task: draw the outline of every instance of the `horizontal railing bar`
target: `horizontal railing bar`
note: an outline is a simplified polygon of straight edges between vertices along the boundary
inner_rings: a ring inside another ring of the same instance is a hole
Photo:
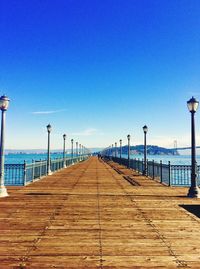
[[[163,164],[162,161],[158,162],[153,161],[151,160],[152,161],[147,161],[147,176],[148,176],[154,179],[159,179],[161,183],[162,183],[169,186],[189,186],[191,183],[191,165],[171,165],[170,162],[167,164]],[[144,169],[144,161],[139,159],[130,159],[130,168],[131,168],[142,174]],[[129,167],[128,160],[129,159],[110,156],[102,156],[108,159],[109,159]],[[200,185],[200,165],[198,166],[197,167],[197,173],[198,185]]]
[[[5,185],[14,186],[22,186],[30,183],[34,181],[35,180],[47,175],[47,160],[38,160],[34,161],[33,159],[32,163],[28,163],[24,162],[23,164],[5,164]],[[83,155],[72,157],[74,158],[66,157],[65,160],[63,158],[51,159],[50,163],[51,167],[51,171],[54,172],[63,168],[84,160],[86,160],[90,155],[85,154],[87,155]]]

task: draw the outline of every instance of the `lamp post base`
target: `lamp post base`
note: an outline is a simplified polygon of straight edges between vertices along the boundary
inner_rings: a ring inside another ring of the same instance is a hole
[[[5,186],[1,186],[0,189],[0,197],[4,197],[8,196],[7,190]]]
[[[48,175],[52,175],[52,171],[50,169],[47,174]]]
[[[200,198],[200,189],[197,187],[190,187],[189,191],[188,192],[187,197],[192,198]]]

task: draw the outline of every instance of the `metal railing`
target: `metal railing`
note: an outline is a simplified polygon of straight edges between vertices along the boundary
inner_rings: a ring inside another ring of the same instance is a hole
[[[47,175],[47,161],[45,160],[41,160],[37,161],[33,161],[32,163],[28,163],[24,162],[23,164],[5,164],[5,185],[8,186],[23,186],[28,184],[34,181],[35,180]],[[67,167],[74,164],[85,160],[89,158],[90,155],[81,155],[83,156],[79,156],[72,158],[66,158],[65,162],[65,166]],[[64,168],[64,162],[63,158],[59,158],[57,159],[52,159],[50,165],[51,163],[51,171],[54,172]]]
[[[171,171],[172,185],[177,185],[182,186],[180,185],[186,186],[190,186],[191,184],[191,166],[189,165],[171,165]],[[200,184],[200,166],[197,166],[197,182],[199,186]]]
[[[5,185],[10,186],[16,185],[21,186],[19,185],[24,185],[24,164],[6,164],[5,163],[4,168]]]
[[[190,186],[191,184],[191,166],[189,165],[171,165],[169,161],[168,164],[163,164],[161,160],[160,163],[158,163],[154,161],[148,161],[147,159],[147,176],[148,176],[166,185],[171,186]],[[144,169],[144,161],[139,159],[131,159],[130,162],[130,168],[131,168],[142,174]],[[124,158],[105,156],[106,158],[111,159],[115,162],[128,167],[128,159]],[[198,185],[200,185],[200,166],[198,166],[197,173],[197,177]]]

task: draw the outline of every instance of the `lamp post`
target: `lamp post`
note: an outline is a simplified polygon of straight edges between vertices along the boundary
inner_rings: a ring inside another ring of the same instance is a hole
[[[66,150],[65,146],[66,142],[65,144],[66,140],[66,134],[63,134],[63,168],[66,168]]]
[[[111,153],[111,158],[113,158],[113,144],[111,145],[112,149],[111,151],[112,155]]]
[[[107,150],[105,157],[108,157],[109,159],[110,149],[110,145],[109,147],[108,145]]]
[[[148,127],[145,125],[144,127],[143,125],[144,139],[144,164],[143,175],[147,176],[147,150],[146,139],[146,135],[148,131]]]
[[[82,159],[81,152],[81,144],[79,144],[79,158]]]
[[[197,169],[196,154],[195,135],[195,124],[194,115],[198,108],[199,103],[193,96],[187,103],[188,108],[191,113],[191,185],[188,192],[187,196],[193,198],[200,198],[200,191],[198,187],[197,180]]]
[[[117,156],[117,142],[115,142],[115,159]]]
[[[128,143],[128,168],[130,168],[130,135],[131,134],[127,135]]]
[[[120,160],[122,156],[122,139],[119,140],[120,144]]]
[[[0,197],[4,197],[8,196],[7,190],[4,184],[4,145],[5,127],[5,112],[7,111],[9,104],[10,99],[6,96],[4,95],[0,97],[0,108],[2,112],[1,127],[1,134],[0,143],[1,141],[0,150]]]
[[[74,156],[74,139],[71,139],[71,154],[72,164],[74,164],[73,160]]]
[[[52,128],[50,124],[49,124],[45,127],[47,127],[48,136],[48,140],[47,155],[47,174],[50,175],[52,174],[51,170],[50,161],[50,134],[52,130]]]
[[[76,142],[76,156],[78,156],[78,142]]]

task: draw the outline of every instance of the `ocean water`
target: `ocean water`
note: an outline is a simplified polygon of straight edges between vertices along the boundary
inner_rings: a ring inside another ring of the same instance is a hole
[[[47,154],[44,153],[40,154],[29,154],[20,153],[16,154],[6,154],[5,157],[5,163],[8,164],[19,164],[24,163],[25,160],[26,162],[27,163],[31,163],[32,161],[45,160],[47,159]],[[61,153],[52,153],[51,155],[51,159],[62,158],[63,156],[63,154]],[[70,154],[66,154],[66,157],[71,156]]]
[[[169,160],[172,165],[191,165],[191,156],[189,155],[147,155],[147,159],[150,161],[155,160],[153,161],[158,162],[162,161],[164,165],[165,164],[168,164]],[[135,155],[133,154],[129,157],[132,159],[138,159],[142,160],[144,158],[143,155]],[[197,164],[200,165],[200,155],[197,155],[196,160],[197,160]],[[124,158],[127,158],[127,156],[126,154],[122,154],[123,159]],[[118,155],[117,157],[119,157]]]
[[[191,163],[191,156],[189,155],[147,155],[147,159],[149,160],[153,160],[156,162],[160,162],[161,159],[163,161],[162,162],[166,164],[170,161],[172,165],[190,165]],[[6,154],[5,157],[5,163],[14,164],[19,164],[24,162],[25,160],[27,163],[31,163],[34,159],[34,161],[39,160],[46,160],[47,158],[47,154],[26,154],[22,153],[20,154]],[[62,158],[62,153],[52,153],[51,155],[51,159]],[[143,155],[133,155],[132,153],[131,158],[134,159],[138,159],[142,160],[143,159]],[[197,158],[197,164],[200,165],[200,155],[198,155]],[[122,157],[127,159],[127,155],[123,154]],[[71,154],[66,154],[66,157],[71,157]],[[116,156],[119,157],[119,156],[120,155]]]

